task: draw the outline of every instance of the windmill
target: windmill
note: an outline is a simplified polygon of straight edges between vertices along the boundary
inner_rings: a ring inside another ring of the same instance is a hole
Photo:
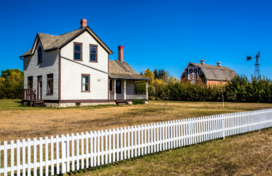
[[[255,77],[259,77],[260,75],[259,62],[260,58],[259,60],[260,56],[260,52],[259,50],[257,55],[256,53],[256,57],[247,56],[247,61],[251,60],[252,58],[256,58],[256,60],[254,74]]]

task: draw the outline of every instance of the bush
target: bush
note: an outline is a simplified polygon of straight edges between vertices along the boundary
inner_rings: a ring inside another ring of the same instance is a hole
[[[133,104],[145,104],[145,101],[136,99],[134,99],[133,102]]]

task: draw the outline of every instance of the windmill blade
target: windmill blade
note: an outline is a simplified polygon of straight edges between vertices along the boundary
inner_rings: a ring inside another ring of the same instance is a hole
[[[260,51],[258,51],[258,55],[260,58]]]
[[[247,61],[251,60],[251,56],[247,56]]]

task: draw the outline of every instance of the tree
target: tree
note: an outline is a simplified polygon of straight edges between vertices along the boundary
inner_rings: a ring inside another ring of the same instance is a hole
[[[154,78],[157,79],[155,78],[159,79],[159,75],[157,69],[155,69],[154,72]]]
[[[1,73],[2,73],[0,79],[0,98],[21,98],[21,91],[23,88],[24,81],[23,80],[23,72],[18,69],[8,69],[6,70],[2,70]]]
[[[154,74],[151,70],[147,69],[145,70],[143,70],[142,75],[146,77],[153,79],[152,80],[148,82],[152,82],[154,79]]]

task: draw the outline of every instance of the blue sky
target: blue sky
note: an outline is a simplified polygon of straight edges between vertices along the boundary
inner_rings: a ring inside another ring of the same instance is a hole
[[[239,74],[245,74],[249,76],[254,73],[254,60],[246,62],[246,56],[255,56],[259,50],[261,52],[260,63],[261,74],[271,79],[272,59],[272,0],[265,0],[189,0],[185,1],[179,0],[175,1],[171,0],[165,1],[158,0],[154,1],[132,0],[123,1],[117,0],[113,1],[105,0],[94,1],[90,0],[86,1],[24,1],[2,1],[0,8],[1,40],[0,44],[1,52],[1,59],[0,70],[11,68],[18,68],[22,70],[23,63],[18,57],[31,48],[37,32],[57,35],[71,31],[80,27],[80,18],[88,19],[88,25],[109,47],[114,53],[109,59],[117,59],[118,55],[117,46],[124,45],[124,58],[138,73],[147,68],[152,69],[163,69],[178,78],[189,62],[197,62],[201,59],[206,60],[206,64],[215,65],[217,61],[221,61],[223,66],[228,66]]]

